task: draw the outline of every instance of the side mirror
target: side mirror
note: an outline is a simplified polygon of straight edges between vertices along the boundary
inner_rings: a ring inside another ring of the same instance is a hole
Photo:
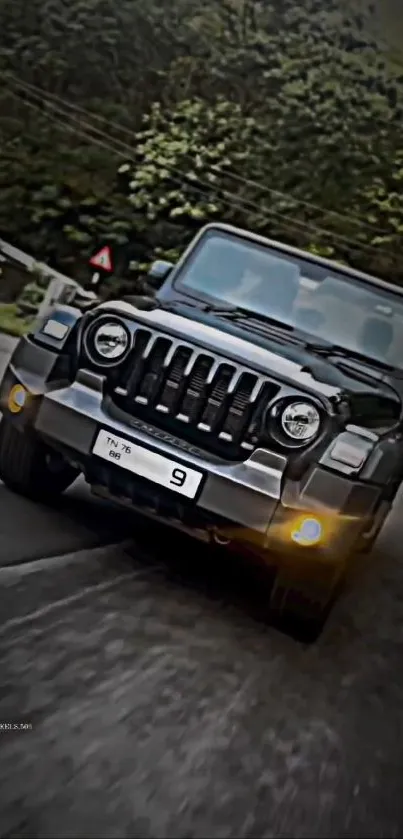
[[[152,264],[148,273],[149,278],[154,286],[160,286],[167,277],[172,270],[174,266],[174,264],[168,261],[162,260],[155,260]]]

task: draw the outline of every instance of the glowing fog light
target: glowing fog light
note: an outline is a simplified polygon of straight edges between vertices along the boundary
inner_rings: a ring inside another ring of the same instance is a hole
[[[294,529],[291,534],[291,539],[296,543],[302,546],[312,546],[317,544],[321,541],[323,534],[323,528],[321,523],[315,517],[307,517],[299,521],[298,525]]]
[[[18,385],[13,386],[9,394],[7,402],[7,406],[10,412],[16,414],[23,410],[25,406],[27,401],[28,394],[23,385]]]

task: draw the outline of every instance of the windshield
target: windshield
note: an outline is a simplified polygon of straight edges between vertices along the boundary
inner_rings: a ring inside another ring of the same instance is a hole
[[[204,235],[175,278],[175,286],[194,296],[218,304],[223,303],[244,308],[256,314],[271,317],[305,332],[313,337],[361,354],[396,367],[403,367],[403,297],[375,287],[342,273],[309,260],[289,255],[232,235],[213,230]]]

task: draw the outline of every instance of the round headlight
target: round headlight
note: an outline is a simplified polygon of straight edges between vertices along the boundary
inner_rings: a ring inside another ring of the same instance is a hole
[[[124,327],[116,323],[105,323],[99,327],[94,333],[93,338],[93,343],[96,353],[103,358],[113,360],[118,358],[125,353],[128,345],[128,335]]]
[[[130,342],[130,337],[128,331],[123,325],[116,321],[103,320],[99,325],[95,323],[89,330],[85,341],[88,353],[94,362],[101,363],[112,363],[121,359],[126,353],[129,348]]]
[[[280,417],[281,426],[283,431],[287,437],[295,441],[307,441],[315,437],[318,433],[320,425],[320,414],[315,406],[306,402],[299,401],[288,404],[284,409]]]

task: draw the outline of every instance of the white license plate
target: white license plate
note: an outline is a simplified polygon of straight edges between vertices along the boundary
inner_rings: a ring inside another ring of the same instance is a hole
[[[93,448],[94,454],[122,468],[176,492],[189,498],[194,498],[196,494],[203,476],[201,472],[186,467],[166,457],[142,447],[102,429],[98,435]]]

